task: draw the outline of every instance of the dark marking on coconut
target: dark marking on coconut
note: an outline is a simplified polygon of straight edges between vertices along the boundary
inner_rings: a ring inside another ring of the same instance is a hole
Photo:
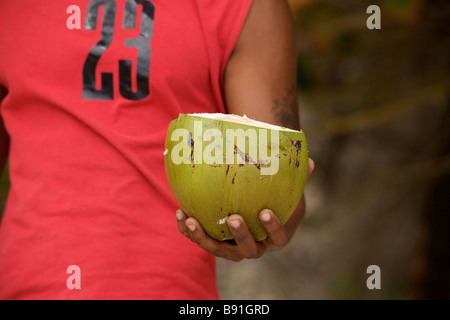
[[[234,145],[234,154],[238,154],[244,162],[245,163],[257,164],[257,162],[250,157],[249,154],[242,151],[236,146],[238,145]],[[241,164],[240,162],[239,166],[241,167],[245,164]]]
[[[194,147],[194,140],[192,138],[192,133],[190,132],[189,131],[188,138],[187,142],[189,147]]]
[[[190,148],[191,146],[191,152],[189,156],[189,161],[192,163],[194,163],[193,158],[194,150],[193,146],[194,148],[194,140],[192,138],[192,134],[190,131],[188,134],[187,144]],[[194,164],[193,169],[195,166]]]
[[[302,145],[302,141],[296,140],[292,142],[292,143],[297,150],[297,154],[300,150],[301,152]]]
[[[231,165],[227,165],[226,175],[228,175],[229,170],[230,166]]]
[[[299,153],[301,152],[302,146],[302,141],[296,140],[292,142],[293,145],[296,149],[296,153],[297,153],[296,157],[295,166],[298,168],[300,164]]]
[[[235,182],[235,180],[237,172],[235,172],[233,177],[232,180],[232,184],[236,183]]]
[[[234,154],[238,154],[244,162],[247,162],[248,160],[248,154],[246,154],[237,147],[237,145],[234,145]]]
[[[245,160],[246,164],[247,162],[252,164],[256,164],[256,162],[250,157],[248,153],[245,153]]]

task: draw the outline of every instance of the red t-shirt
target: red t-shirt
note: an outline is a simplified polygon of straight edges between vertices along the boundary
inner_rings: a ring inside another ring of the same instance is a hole
[[[226,112],[222,89],[224,68],[238,37],[252,0],[109,0],[35,1],[0,1],[0,84],[9,91],[0,108],[10,139],[10,169],[11,187],[0,231],[0,299],[217,299],[214,257],[191,242],[179,232],[176,224],[175,211],[178,207],[171,193],[166,179],[163,159],[165,135],[169,122],[181,113],[208,112]]]

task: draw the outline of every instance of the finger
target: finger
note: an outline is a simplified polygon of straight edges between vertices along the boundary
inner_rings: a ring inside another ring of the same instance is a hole
[[[256,242],[246,226],[244,219],[240,216],[235,214],[230,216],[227,221],[229,227],[237,246],[244,257],[250,259],[259,257],[262,253],[261,251],[262,247]]]
[[[310,158],[309,157],[308,164],[308,178],[311,175],[315,168],[315,162]]]
[[[272,243],[276,246],[281,247],[287,244],[289,240],[288,236],[287,231],[276,216],[270,209],[265,209],[260,212],[260,218],[261,222],[265,229],[268,234],[268,237]]]
[[[178,228],[179,230],[184,236],[189,237],[189,233],[187,227],[185,223],[186,218],[187,218],[184,212],[180,209],[176,210],[176,216]]]
[[[212,254],[219,257],[231,260],[238,261],[242,260],[243,258],[240,254],[237,246],[225,241],[219,241],[210,237],[203,229],[196,219],[192,218],[186,219],[185,224],[189,234],[188,236],[192,241],[196,243],[202,248]]]

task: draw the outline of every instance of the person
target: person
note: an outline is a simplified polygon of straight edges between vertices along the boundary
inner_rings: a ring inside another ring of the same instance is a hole
[[[266,251],[282,247],[288,243],[305,213],[304,198],[290,220],[283,226],[269,209],[261,211],[261,221],[270,236],[265,240],[256,243],[248,231],[243,218],[236,214],[227,219],[236,243],[217,241],[207,236],[197,221],[184,215],[171,194],[165,175],[162,153],[168,124],[181,113],[232,113],[299,130],[296,88],[296,49],[295,30],[287,2],[278,0],[74,0],[70,9],[66,1],[17,1],[0,2],[0,170],[9,156],[11,186],[0,230],[0,299],[219,299],[216,283],[215,256],[237,261],[259,257]],[[310,173],[314,165],[310,159]]]

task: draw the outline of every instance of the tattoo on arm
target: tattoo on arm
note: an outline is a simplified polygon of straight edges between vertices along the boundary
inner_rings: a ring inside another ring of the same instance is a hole
[[[299,117],[297,101],[296,88],[294,85],[293,87],[286,89],[286,95],[280,99],[274,99],[273,101],[272,110],[275,120],[281,125],[287,128],[298,130],[300,129]]]

